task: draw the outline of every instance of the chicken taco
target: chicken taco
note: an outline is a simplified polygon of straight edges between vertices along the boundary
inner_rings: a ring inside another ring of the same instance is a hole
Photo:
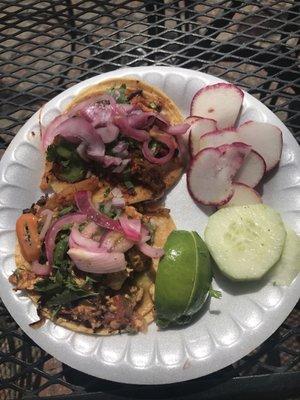
[[[65,194],[54,194],[50,197],[43,197],[29,209],[25,209],[17,221],[16,227],[18,242],[16,248],[16,269],[9,279],[15,290],[24,290],[37,305],[37,311],[41,322],[48,318],[58,324],[75,331],[101,335],[109,335],[124,332],[132,332],[145,331],[154,318],[153,297],[155,270],[158,260],[163,254],[162,247],[168,235],[175,227],[167,209],[152,205],[151,208],[127,206],[119,188],[114,188],[107,196],[105,202],[97,203],[92,202],[92,192],[85,190]]]
[[[186,132],[190,125],[183,121],[182,115],[173,101],[159,89],[139,80],[128,78],[106,80],[89,88],[75,97],[64,113],[58,116],[46,127],[41,126],[42,147],[46,155],[45,169],[41,184],[41,190],[52,189],[59,192],[92,176],[97,176],[104,185],[98,194],[101,198],[107,188],[118,187],[122,192],[127,205],[143,201],[157,199],[163,196],[166,190],[173,186],[180,178],[184,165],[183,147],[180,136]]]

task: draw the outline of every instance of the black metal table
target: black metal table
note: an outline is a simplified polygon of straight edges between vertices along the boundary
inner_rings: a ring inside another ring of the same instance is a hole
[[[173,65],[210,73],[236,83],[266,104],[288,127],[300,141],[299,73],[297,67],[299,53],[300,7],[297,1],[260,0],[254,1],[215,0],[197,1],[131,1],[115,0],[111,1],[65,0],[42,1],[32,0],[1,0],[0,5],[0,66],[1,78],[0,97],[1,117],[0,152],[4,152],[10,140],[26,120],[44,103],[65,89],[86,78],[124,66],[159,65]],[[229,398],[296,398],[300,392],[299,343],[299,308],[295,308],[283,325],[258,349],[235,364],[210,376],[185,383],[157,387],[148,387],[119,384],[90,377],[61,364],[34,344],[20,329],[0,302],[0,399],[31,399],[35,396],[64,396],[69,399],[180,398],[224,399]]]

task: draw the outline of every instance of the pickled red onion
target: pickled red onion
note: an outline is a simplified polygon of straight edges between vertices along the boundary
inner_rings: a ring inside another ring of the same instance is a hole
[[[142,148],[142,152],[144,156],[149,162],[162,165],[166,163],[171,160],[174,154],[175,150],[178,146],[173,137],[166,134],[159,134],[155,136],[155,140],[165,144],[168,148],[169,150],[168,152],[165,156],[161,157],[155,157],[151,151],[149,147],[149,144],[151,140],[144,142]]]
[[[121,225],[124,231],[126,237],[134,241],[139,241],[141,238],[141,220],[137,219],[129,219],[129,218],[125,216],[121,216],[119,219]]]
[[[75,201],[77,206],[81,213],[85,214],[94,222],[99,226],[110,230],[114,230],[119,232],[123,232],[120,222],[118,220],[114,220],[108,217],[104,214],[97,211],[92,203],[91,198],[91,193],[87,191],[79,191],[75,193]]]
[[[126,262],[125,258],[124,253],[118,252],[110,252],[112,253],[105,252],[101,253],[97,252],[93,252],[79,248],[72,248],[74,249],[69,249],[68,254],[77,267],[79,269],[85,272],[88,272],[96,274],[103,274],[116,272],[124,270],[126,267]]]

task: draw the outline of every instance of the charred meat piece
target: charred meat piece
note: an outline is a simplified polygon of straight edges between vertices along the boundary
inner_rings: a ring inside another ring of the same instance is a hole
[[[145,255],[135,247],[133,247],[127,251],[126,255],[126,259],[128,263],[128,267],[131,268],[136,271],[143,271],[148,270],[151,266],[151,259]]]

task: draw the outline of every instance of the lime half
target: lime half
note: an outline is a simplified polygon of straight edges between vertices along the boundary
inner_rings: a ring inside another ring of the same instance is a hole
[[[170,234],[164,247],[165,253],[159,264],[156,278],[155,291],[156,323],[161,327],[166,327],[171,324],[175,325],[188,323],[193,315],[201,308],[205,301],[211,285],[212,275],[210,256],[207,247],[200,237],[196,232],[190,232],[181,230],[177,230]]]

